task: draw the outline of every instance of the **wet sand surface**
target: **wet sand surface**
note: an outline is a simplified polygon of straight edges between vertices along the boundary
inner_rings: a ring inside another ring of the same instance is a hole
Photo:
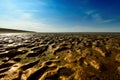
[[[14,34],[0,34],[0,80],[120,80],[120,33],[27,33],[21,34],[23,33],[17,34],[18,33]]]

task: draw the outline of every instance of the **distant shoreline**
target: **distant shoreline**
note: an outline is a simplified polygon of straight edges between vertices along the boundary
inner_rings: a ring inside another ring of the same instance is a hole
[[[3,33],[32,33],[34,31],[30,31],[20,30],[12,29],[0,28],[0,34]]]
[[[51,33],[49,34],[54,33],[58,34],[61,33],[59,34],[63,33],[68,34],[69,33],[73,33],[77,34],[78,33],[82,33],[83,35],[83,33],[87,34],[91,33],[90,34],[94,33],[92,34],[97,33],[120,33],[120,32],[40,32],[30,31],[22,30],[12,29],[0,28],[0,34],[11,33]]]

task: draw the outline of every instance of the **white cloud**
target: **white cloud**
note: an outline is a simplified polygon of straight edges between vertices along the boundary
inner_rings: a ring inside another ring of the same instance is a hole
[[[101,23],[99,24],[103,23],[101,24],[105,23],[109,23],[115,20],[116,19],[104,19],[100,13],[99,13],[95,10],[89,10],[85,12],[87,18],[88,17],[90,16],[92,20],[90,21],[93,21],[95,23]]]
[[[40,0],[36,2],[39,3],[37,4],[44,6],[46,6],[48,4],[44,1]]]
[[[29,19],[31,20],[26,20],[26,17],[25,19],[21,18],[22,19],[12,19],[6,20],[8,19],[2,20],[0,20],[0,27],[5,28],[15,29],[28,30],[32,31],[36,31],[40,32],[38,31],[43,32],[49,32],[54,31],[54,29],[56,29],[48,24],[43,23],[45,22],[40,21],[36,21]],[[25,16],[26,16],[26,15],[25,14]],[[28,15],[27,14],[27,16],[28,16]]]
[[[58,29],[58,27],[52,24],[46,24],[44,20],[44,22],[41,20],[34,19],[33,15],[31,14],[33,13],[27,13],[21,12],[20,14],[19,12],[17,18],[12,18],[14,17],[10,14],[6,16],[7,15],[4,15],[0,16],[1,17],[0,22],[0,27],[5,28],[16,29],[27,30],[31,31],[44,32],[56,32],[60,30],[61,32],[62,30],[63,29]]]
[[[24,12],[28,12],[32,13],[36,12],[40,12],[40,10],[36,9],[32,9],[31,11],[30,9],[28,10],[18,9],[13,12],[20,12],[18,13]]]
[[[105,20],[104,20],[100,23],[109,23],[115,21],[115,19],[107,19]]]
[[[93,14],[94,12],[95,14],[95,10],[89,10],[84,13],[88,15],[88,16]]]
[[[113,19],[103,19],[101,15],[98,13],[92,15],[93,20],[97,23],[109,23],[115,20]]]
[[[90,9],[92,10],[87,10],[84,12],[86,15],[84,18],[84,20],[92,19],[90,21],[93,23],[97,24],[101,24],[108,23],[115,21],[115,19],[109,19],[111,18],[107,19],[104,19],[101,13],[96,10]]]
[[[98,13],[93,14],[91,15],[94,21],[98,21],[98,22],[103,20],[100,14]]]
[[[21,19],[26,20],[33,19],[32,14],[30,13],[22,13],[20,17]]]

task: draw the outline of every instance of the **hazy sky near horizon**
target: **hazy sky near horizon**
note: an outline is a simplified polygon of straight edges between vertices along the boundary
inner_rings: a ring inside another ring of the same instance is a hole
[[[120,0],[0,0],[0,28],[6,28],[17,29],[34,31],[43,32],[120,32]]]

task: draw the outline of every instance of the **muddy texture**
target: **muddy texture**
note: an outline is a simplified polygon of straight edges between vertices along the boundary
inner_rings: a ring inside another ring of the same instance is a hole
[[[17,33],[13,34],[0,34],[0,80],[120,80],[120,33],[31,33],[25,34],[27,33],[22,33],[18,34]]]

